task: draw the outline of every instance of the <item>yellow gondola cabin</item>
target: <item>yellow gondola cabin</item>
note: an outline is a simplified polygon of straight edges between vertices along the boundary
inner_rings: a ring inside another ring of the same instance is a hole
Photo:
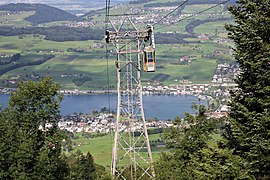
[[[156,64],[155,53],[155,49],[154,49],[151,47],[145,47],[143,53],[144,71],[147,72],[155,72],[156,70]]]

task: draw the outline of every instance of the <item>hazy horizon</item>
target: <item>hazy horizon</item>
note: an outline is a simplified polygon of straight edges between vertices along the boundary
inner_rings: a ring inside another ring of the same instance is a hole
[[[44,4],[68,11],[74,14],[86,12],[90,10],[105,8],[105,0],[102,1],[98,0],[90,0],[92,1],[86,0],[75,0],[71,1],[67,0],[56,0],[58,1],[52,0],[1,0],[0,3],[0,5],[15,3],[28,3],[32,4],[35,3]],[[111,1],[112,6],[114,4],[126,2],[129,0],[115,0]]]

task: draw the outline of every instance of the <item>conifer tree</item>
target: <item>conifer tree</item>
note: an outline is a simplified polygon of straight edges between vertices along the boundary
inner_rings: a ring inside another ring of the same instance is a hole
[[[92,156],[89,152],[85,155],[84,155],[80,152],[76,152],[76,153],[71,155],[68,159],[68,163],[70,171],[68,179],[87,180],[92,180],[99,177],[96,176],[95,166],[94,161]]]
[[[270,178],[270,93],[270,9],[270,0],[239,0],[235,5],[229,8],[229,10],[234,17],[234,23],[226,26],[226,28],[229,32],[228,34],[235,44],[235,58],[240,66],[241,72],[236,81],[239,88],[231,93],[230,114],[229,112],[230,127],[226,133],[226,137],[229,141],[228,146],[234,150],[234,153],[244,158],[251,166],[251,172],[257,178]]]

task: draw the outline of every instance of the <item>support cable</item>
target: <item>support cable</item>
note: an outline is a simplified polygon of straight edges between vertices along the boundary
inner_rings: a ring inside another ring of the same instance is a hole
[[[105,43],[106,57],[106,71],[107,85],[108,95],[107,93],[108,97],[108,106],[109,112],[111,112],[111,108],[110,91],[110,85],[109,68],[109,58],[108,47],[108,43]],[[105,11],[106,11],[105,18],[105,29],[104,33],[105,32],[108,30],[109,16],[110,0],[106,0],[106,4]],[[112,134],[113,130],[111,129],[109,130],[110,136],[110,142],[112,142],[113,132]],[[112,145],[112,150],[113,148],[113,143],[111,143]]]
[[[225,1],[210,7],[206,9],[193,14],[193,15],[185,17],[186,18],[180,19],[180,20],[167,25],[161,27],[156,29],[157,30],[164,29],[162,28],[168,27],[175,24],[190,18],[198,15],[205,12],[217,7],[223,4],[225,4],[229,2],[231,0],[226,0],[228,1]]]
[[[187,0],[185,1],[178,6],[166,15],[161,18],[160,20],[153,24],[153,26],[157,24],[166,18],[178,9],[187,3],[189,0]]]
[[[109,59],[108,46],[106,42],[105,46],[106,50],[106,71],[107,85],[108,101],[108,109],[110,113],[111,111],[111,107],[110,92],[110,84],[109,69]],[[108,21],[110,6],[110,0],[106,0],[106,9],[105,24],[105,31],[107,30],[108,26]]]

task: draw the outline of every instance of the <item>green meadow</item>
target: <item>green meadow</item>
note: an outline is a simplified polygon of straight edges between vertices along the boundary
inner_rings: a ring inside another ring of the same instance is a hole
[[[209,10],[206,12],[205,13],[205,14],[210,13],[218,13],[223,11],[224,6],[222,5],[216,7],[215,7],[216,5],[214,4],[196,4],[192,5],[186,5],[182,12],[183,13],[194,13],[195,10],[196,14],[198,12],[204,11],[204,10],[209,8],[210,7],[214,7],[216,8],[213,8]]]
[[[219,33],[224,33],[226,32],[225,27],[224,27],[226,23],[229,23],[226,21],[219,21],[215,22],[211,22],[205,23],[199,26],[194,29],[194,32],[200,34],[208,32],[206,33],[210,34],[215,34],[216,32]]]
[[[112,153],[113,144],[114,140],[114,135],[112,134],[108,134],[104,136],[100,137],[86,139],[81,136],[81,133],[76,133],[75,136],[79,136],[79,138],[75,140],[73,140],[73,144],[75,143],[76,145],[71,152],[74,153],[78,151],[78,150],[84,153],[90,152],[93,157],[94,157],[95,163],[105,166],[107,168],[109,168],[111,163]],[[151,149],[153,156],[153,161],[157,160],[159,153],[166,151],[168,151],[168,149],[164,147],[154,147],[156,148],[151,147]],[[151,141],[159,139],[161,134],[151,134],[153,135],[149,135],[149,140]],[[146,154],[148,153],[143,153]]]
[[[57,42],[45,40],[41,37],[33,37],[31,34],[20,38],[18,36],[0,37],[0,54],[11,54],[20,53],[23,61],[32,61],[42,55],[47,54],[53,54],[55,57],[42,64],[33,66],[26,66],[9,71],[0,77],[0,83],[7,79],[13,79],[17,77],[22,77],[26,74],[33,73],[37,74],[41,76],[51,75],[55,80],[61,84],[63,89],[106,89],[107,85],[107,66],[110,79],[110,85],[116,85],[116,69],[114,63],[116,57],[110,56],[107,63],[105,48],[93,48],[94,41],[83,41],[61,42]],[[211,80],[215,70],[217,62],[216,59],[204,58],[203,55],[212,53],[216,50],[219,50],[228,55],[229,51],[227,45],[209,43],[205,42],[200,44],[196,43],[182,44],[165,44],[156,46],[157,71],[154,73],[142,73],[142,79],[144,82],[148,81],[152,81],[155,76],[159,74],[165,74],[170,76],[161,83],[168,84],[175,83],[175,80],[182,80],[184,76],[190,76],[193,83],[209,83]],[[91,78],[91,81],[87,81],[79,86],[75,85],[73,82],[78,74],[83,74],[83,76]],[[180,58],[184,56],[190,56],[191,62],[185,65],[179,64]],[[67,52],[68,47],[69,48],[81,49],[84,52]],[[72,76],[66,77],[62,77],[63,74],[71,74]],[[224,54],[220,54],[220,58],[223,58]],[[0,85],[5,86],[2,82]],[[231,58],[229,56],[225,58]]]
[[[8,26],[23,27],[29,25],[33,24],[23,19],[34,14],[35,13],[34,11],[30,11],[26,12],[27,11],[21,11],[23,12],[18,12],[15,14],[2,15],[0,18],[0,26]],[[7,11],[0,11],[0,14],[5,12]]]

